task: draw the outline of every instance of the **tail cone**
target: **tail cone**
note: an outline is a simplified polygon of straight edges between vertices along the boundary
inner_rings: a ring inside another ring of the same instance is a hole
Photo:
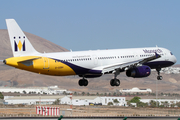
[[[3,63],[6,64],[6,60],[3,60]]]

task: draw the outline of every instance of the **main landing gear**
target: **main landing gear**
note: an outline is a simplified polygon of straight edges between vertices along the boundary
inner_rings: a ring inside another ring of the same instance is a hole
[[[110,85],[113,86],[119,86],[120,84],[120,80],[115,78],[116,79],[111,79],[110,81]]]
[[[88,80],[83,77],[83,79],[80,79],[78,83],[79,83],[79,86],[87,86],[88,84]]]
[[[121,71],[117,70],[114,72],[114,79],[111,79],[110,81],[110,85],[113,86],[119,86],[120,84],[120,80],[116,78],[118,74],[119,76],[120,72]]]
[[[157,79],[158,80],[162,80],[163,78],[160,74],[160,72],[161,68],[157,68],[156,70],[158,74]]]

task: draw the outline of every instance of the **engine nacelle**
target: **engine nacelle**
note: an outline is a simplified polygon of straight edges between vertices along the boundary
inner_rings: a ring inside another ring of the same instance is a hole
[[[149,76],[151,73],[151,68],[148,66],[144,66],[146,65],[142,66],[141,66],[127,70],[126,73],[127,76],[130,77],[138,78],[145,77]]]

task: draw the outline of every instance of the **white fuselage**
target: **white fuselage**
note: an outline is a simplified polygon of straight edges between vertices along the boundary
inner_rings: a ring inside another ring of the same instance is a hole
[[[70,67],[76,72],[81,73],[81,70],[86,69],[93,70],[97,70],[102,71],[103,68],[106,67],[118,64],[122,64],[133,61],[146,58],[151,56],[155,55],[155,52],[160,55],[161,55],[161,57],[155,60],[151,61],[147,63],[149,67],[150,67],[153,69],[157,67],[167,67],[173,65],[176,61],[176,57],[168,50],[164,48],[154,47],[151,47],[147,48],[141,48],[121,49],[101,50],[86,51],[70,52],[65,52],[51,53],[41,54],[42,56],[47,57],[52,59],[61,60],[59,61],[65,63],[69,63]]]

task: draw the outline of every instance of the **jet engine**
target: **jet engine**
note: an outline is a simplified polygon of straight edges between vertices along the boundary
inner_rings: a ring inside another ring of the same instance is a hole
[[[146,77],[150,75],[151,73],[151,68],[149,66],[143,65],[144,66],[140,66],[135,68],[130,69],[126,71],[126,75],[129,77],[137,78]]]

